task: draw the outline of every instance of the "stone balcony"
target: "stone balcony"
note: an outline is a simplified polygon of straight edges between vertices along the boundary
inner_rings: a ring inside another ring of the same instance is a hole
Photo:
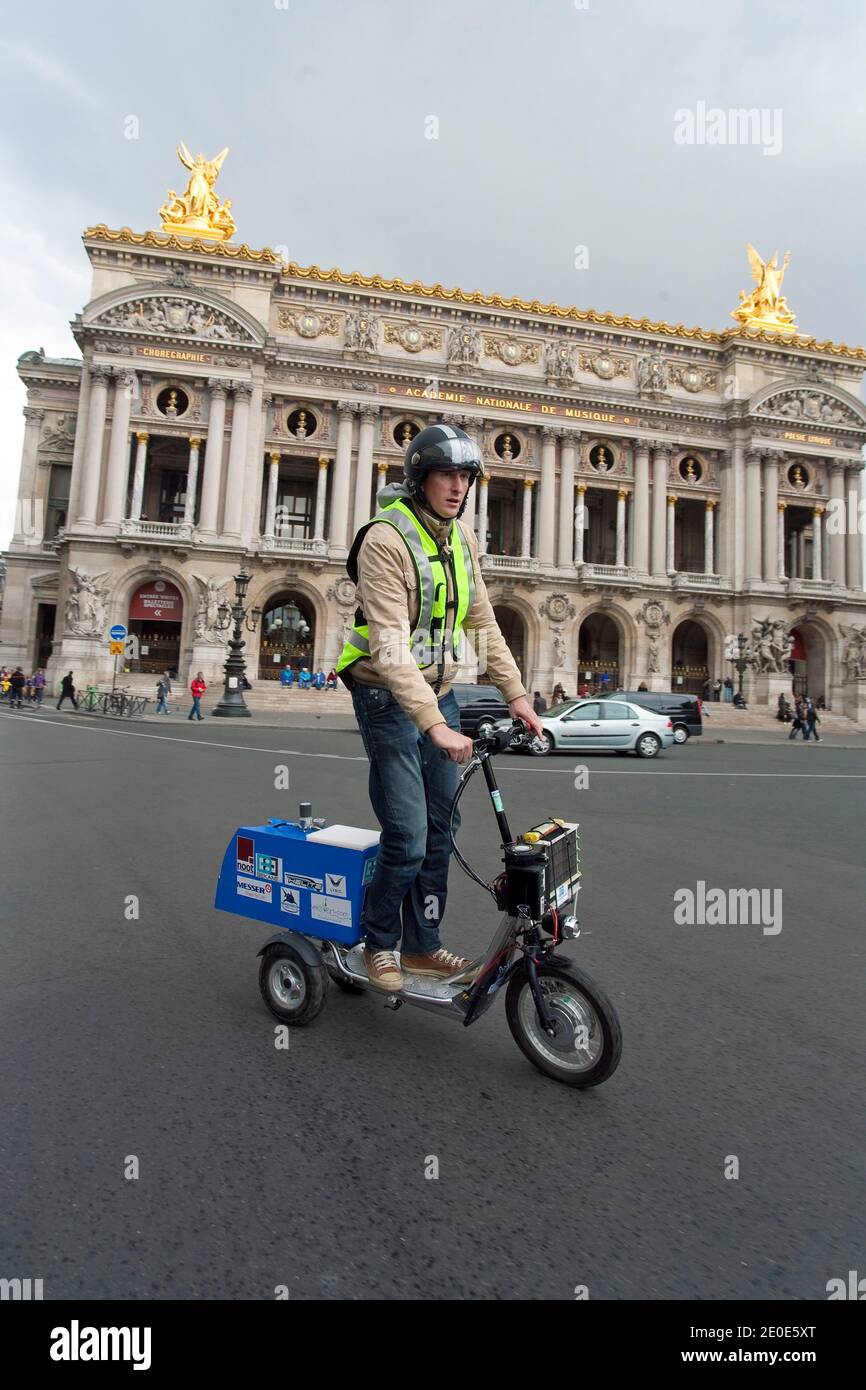
[[[483,553],[480,557],[482,571],[500,575],[514,575],[539,574],[541,566],[538,558],[530,556],[512,556]]]
[[[672,585],[673,589],[693,588],[703,590],[721,590],[731,588],[730,581],[726,576],[714,573],[678,571],[672,575]]]
[[[136,539],[191,544],[196,537],[195,529],[191,524],[183,522],[165,522],[141,520],[126,518],[120,524],[120,537],[124,539]]]
[[[839,593],[839,589],[833,581],[828,579],[786,578],[782,582],[785,586],[789,595],[806,597],[817,596],[828,596]]]
[[[637,570],[633,566],[585,562],[577,566],[582,583],[622,584],[632,586],[638,583],[639,578]]]
[[[269,536],[265,535],[258,538],[255,546],[258,551],[280,555],[293,555],[307,557],[313,556],[327,558],[329,549],[327,540],[320,537],[295,537]]]

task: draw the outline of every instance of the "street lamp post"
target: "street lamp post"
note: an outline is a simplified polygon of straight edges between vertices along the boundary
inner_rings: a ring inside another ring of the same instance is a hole
[[[736,638],[738,655],[731,658],[734,667],[738,673],[738,695],[742,697],[743,675],[749,664],[746,657],[747,639],[744,634],[740,633]]]
[[[261,615],[261,610],[257,606],[248,611],[243,603],[252,576],[242,567],[234,579],[236,589],[235,602],[230,606],[224,602],[219,606],[216,627],[221,631],[227,631],[233,621],[233,631],[228,643],[229,653],[224,668],[224,689],[222,699],[212,712],[215,717],[250,717],[250,712],[244,700],[243,685],[245,674],[245,662],[242,653],[245,643],[243,636],[244,623],[250,632],[254,632]]]

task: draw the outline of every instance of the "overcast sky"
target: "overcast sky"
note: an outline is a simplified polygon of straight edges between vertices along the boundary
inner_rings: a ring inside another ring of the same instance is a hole
[[[10,536],[22,441],[24,392],[14,367],[20,352],[42,346],[49,355],[78,356],[67,322],[89,298],[89,266],[79,235],[91,223],[154,229],[169,186],[182,191],[186,175],[174,153],[178,140],[209,157],[230,146],[216,191],[232,199],[239,240],[278,247],[300,263],[363,271],[724,329],[740,289],[751,288],[744,246],[792,252],[784,290],[802,331],[854,345],[866,344],[864,137],[866,130],[866,8],[860,0],[730,0],[714,5],[682,0],[165,0],[44,0],[4,11],[0,56],[4,190],[0,208],[0,438],[0,544]],[[702,139],[701,111],[762,110],[764,129],[752,143],[711,144]],[[688,131],[684,110],[695,117],[694,141],[681,142]]]

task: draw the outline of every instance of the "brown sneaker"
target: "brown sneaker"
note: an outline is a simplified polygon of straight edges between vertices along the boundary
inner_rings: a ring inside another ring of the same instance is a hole
[[[444,948],[439,948],[436,952],[412,955],[404,952],[401,955],[401,965],[406,971],[419,976],[446,979],[464,974],[473,963],[467,958],[459,957],[449,952]]]
[[[392,992],[402,989],[404,982],[401,970],[394,952],[383,950],[372,950],[365,945],[363,952],[364,965],[371,985],[386,992]]]

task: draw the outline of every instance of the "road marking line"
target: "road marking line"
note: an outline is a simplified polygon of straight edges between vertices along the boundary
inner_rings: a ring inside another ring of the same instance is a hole
[[[98,726],[45,719],[39,719],[35,724],[106,734],[110,736],[133,737],[160,741],[181,742],[195,746],[240,751],[345,761],[368,762],[366,755],[346,755],[254,746],[231,745],[203,739],[135,732],[131,730],[108,729]],[[592,766],[590,775],[651,776],[670,777],[779,778],[842,780],[866,780],[866,774],[832,774],[808,772],[674,771],[667,771],[660,769],[608,769]],[[531,767],[520,767],[499,761],[497,767],[500,772],[529,772]],[[573,776],[573,768],[553,767],[546,763],[547,773]],[[0,718],[13,720],[11,713],[2,713]]]

